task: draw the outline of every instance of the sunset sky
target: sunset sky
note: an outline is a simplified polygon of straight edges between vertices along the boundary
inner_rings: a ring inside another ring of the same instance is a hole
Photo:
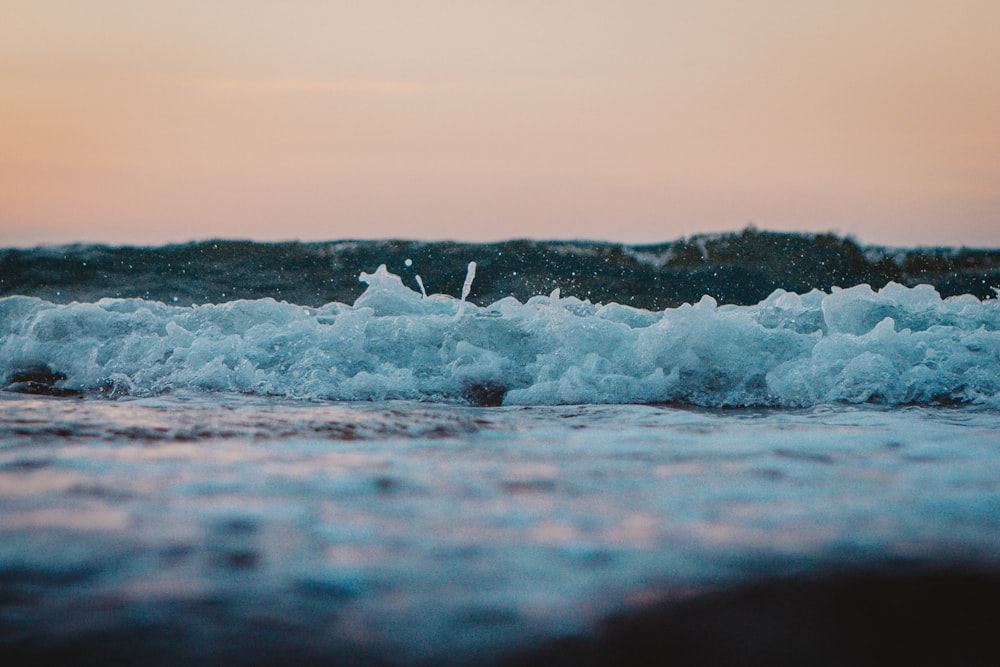
[[[1000,247],[1000,3],[995,0],[697,0],[534,0],[328,0],[89,0],[4,0],[0,38],[0,246],[86,241],[150,244],[216,237],[261,239],[417,238],[426,239],[586,238],[628,242],[669,240],[699,232],[739,229],[752,222],[761,229],[840,232],[867,242],[895,245],[940,244]]]

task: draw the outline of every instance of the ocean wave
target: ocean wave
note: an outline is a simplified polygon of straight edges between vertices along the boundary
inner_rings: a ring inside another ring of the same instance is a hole
[[[603,303],[615,302],[656,311],[698,301],[706,293],[722,304],[753,305],[767,298],[776,288],[798,293],[862,284],[880,288],[891,282],[907,285],[930,284],[944,297],[965,294],[992,299],[991,287],[1000,287],[1000,250],[932,248],[902,249],[867,247],[830,235],[765,232],[750,228],[738,233],[702,235],[654,245],[632,246],[612,243],[520,240],[481,244],[398,240],[283,243],[219,240],[153,247],[116,247],[85,245],[0,250],[0,296],[35,296],[57,303],[96,301],[102,298],[142,298],[181,306],[270,297],[315,308],[331,302],[352,303],[363,293],[356,276],[383,263],[414,289],[417,273],[429,291],[459,295],[465,267],[474,260],[479,268],[469,299],[482,306],[512,295],[522,302],[560,287],[564,293]]]
[[[313,308],[267,298],[182,307],[144,299],[103,299],[88,303],[58,304],[32,296],[0,298],[0,370],[9,389],[43,393],[93,392],[109,396],[148,396],[185,388],[311,399],[360,400],[399,399],[515,405],[595,403],[679,403],[713,407],[762,406],[801,407],[827,403],[938,404],[981,404],[1000,409],[1000,301],[967,295],[944,298],[930,285],[907,287],[892,282],[877,291],[867,285],[798,294],[778,289],[754,306],[720,305],[709,295],[694,303],[657,311],[561,296],[559,290],[521,302],[511,296],[484,306],[441,294],[426,296],[409,288],[383,265],[374,274],[361,274],[367,287],[352,305],[336,302]]]

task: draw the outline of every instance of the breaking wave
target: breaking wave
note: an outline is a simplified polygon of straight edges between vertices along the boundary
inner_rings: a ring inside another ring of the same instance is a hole
[[[0,370],[9,389],[55,393],[94,392],[109,396],[150,396],[183,388],[330,400],[403,399],[497,405],[601,403],[679,403],[710,407],[766,406],[803,407],[827,403],[980,404],[1000,409],[1000,301],[967,295],[944,298],[930,285],[907,287],[892,282],[876,292],[867,285],[798,294],[778,289],[754,306],[720,305],[712,298],[658,311],[560,296],[559,290],[521,302],[511,296],[482,307],[461,298],[413,291],[383,265],[373,274],[360,275],[367,288],[353,304],[331,303],[316,308],[267,299],[181,306],[149,300],[104,298],[95,302],[59,304],[28,295],[0,298]]]

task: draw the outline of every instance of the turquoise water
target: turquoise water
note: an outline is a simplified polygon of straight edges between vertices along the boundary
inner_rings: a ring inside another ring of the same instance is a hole
[[[985,408],[825,406],[794,410],[712,410],[640,405],[518,406],[487,408],[402,401],[339,403],[184,391],[152,397],[109,400],[0,395],[0,647],[113,643],[148,662],[170,664],[199,659],[246,662],[263,655],[374,656],[409,662],[491,654],[588,629],[599,617],[684,590],[749,581],[762,576],[808,571],[831,563],[879,563],[929,560],[995,562],[1000,549],[1000,436],[997,413]]]
[[[599,621],[615,614],[763,581],[863,568],[894,574],[922,564],[996,571],[1000,544],[1000,325],[995,251],[865,251],[847,240],[747,232],[654,246],[521,242],[477,246],[407,242],[304,244],[205,243],[158,248],[71,247],[0,251],[0,325],[0,662],[106,664],[480,664],[565,637],[595,634]],[[823,620],[819,631],[836,644],[844,628]],[[854,582],[869,598],[883,588]],[[756,607],[742,617],[756,628]]]

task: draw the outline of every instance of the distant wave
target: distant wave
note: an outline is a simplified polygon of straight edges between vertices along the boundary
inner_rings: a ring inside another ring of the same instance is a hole
[[[748,229],[739,233],[697,236],[668,243],[640,246],[587,242],[514,241],[485,244],[402,241],[346,241],[322,243],[259,243],[240,241],[215,241],[147,248],[84,245],[0,250],[0,295],[32,295],[57,303],[95,301],[103,297],[134,298],[184,305],[267,298],[315,307],[334,302],[353,303],[364,291],[356,276],[384,264],[414,290],[418,274],[429,292],[460,296],[467,263],[475,261],[479,267],[469,300],[484,306],[511,295],[521,301],[555,290],[600,304],[614,302],[655,311],[696,302],[705,294],[724,304],[753,305],[779,289],[797,293],[866,284],[879,288],[891,282],[909,286],[929,283],[944,297],[969,293],[981,299],[994,297],[991,287],[1000,287],[1000,250],[866,248],[831,235],[781,234]]]
[[[968,295],[944,298],[931,285],[905,286],[893,282],[876,291],[866,285],[799,294],[778,289],[753,306],[721,305],[710,295],[675,308],[648,310],[613,302],[601,304],[558,292],[521,301],[510,296],[482,306],[444,294],[422,295],[384,267],[360,277],[368,285],[352,305],[336,302],[314,307],[267,298],[185,306],[144,299],[101,299],[95,302],[62,304],[27,295],[0,298],[0,369],[10,388],[91,392],[108,396],[151,395],[183,388],[333,400],[405,399],[470,402],[475,404],[678,403],[717,407],[754,406],[811,406],[824,403],[937,404],[981,404],[1000,409],[1000,301]]]

